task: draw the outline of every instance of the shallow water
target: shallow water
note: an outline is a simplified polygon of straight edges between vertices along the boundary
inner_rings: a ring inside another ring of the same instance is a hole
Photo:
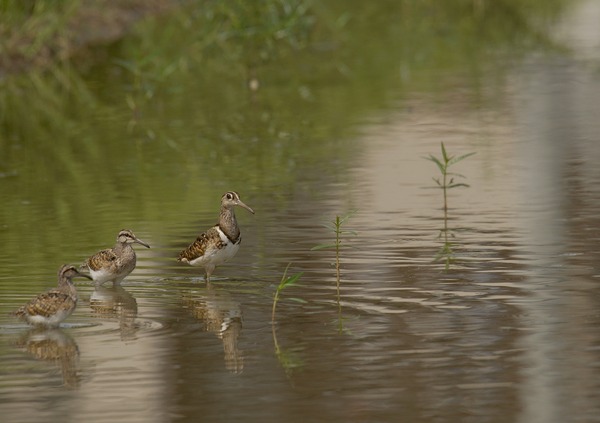
[[[298,88],[302,98],[312,89],[314,111],[301,101],[284,106],[274,94],[297,82],[266,80],[264,90],[238,104],[210,94],[208,84],[184,77],[172,93],[158,90],[133,118],[117,85],[100,94],[112,107],[94,106],[77,124],[70,120],[53,130],[66,136],[32,149],[42,138],[25,138],[26,128],[5,130],[2,188],[5,206],[1,217],[0,409],[7,421],[85,420],[90,421],[452,421],[587,422],[600,420],[600,358],[598,266],[600,159],[600,90],[598,38],[595,24],[585,25],[600,10],[594,1],[572,4],[547,31],[571,50],[513,55],[502,72],[485,65],[476,79],[466,71],[433,68],[446,87],[428,92],[421,79],[389,88],[385,101],[374,103],[349,82],[331,92],[326,78]],[[153,248],[138,248],[138,268],[118,287],[96,287],[78,281],[80,300],[77,310],[58,330],[33,331],[6,314],[54,283],[56,269],[64,262],[78,263],[96,250],[111,246],[120,228],[129,227]],[[176,254],[216,220],[220,194],[234,188],[257,215],[237,210],[244,241],[234,260],[216,270],[211,288],[204,283],[201,271],[175,262]],[[477,153],[454,165],[469,186],[449,190],[446,220],[441,190],[431,188],[438,169],[423,157],[439,154],[442,140],[451,154]],[[341,318],[338,311],[333,250],[310,250],[334,236],[322,224],[351,211],[341,257]],[[289,262],[289,273],[304,272],[297,285],[285,289],[271,324],[272,296]],[[108,64],[84,75],[92,89],[120,76]],[[197,99],[185,106],[178,103],[187,93],[207,93],[216,104]],[[127,41],[108,52],[119,57],[128,47]],[[376,92],[369,75],[361,83]],[[343,119],[336,108],[348,110]]]

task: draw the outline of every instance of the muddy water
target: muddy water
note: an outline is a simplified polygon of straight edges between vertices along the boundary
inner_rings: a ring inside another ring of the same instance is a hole
[[[593,1],[568,9],[552,29],[570,52],[527,56],[511,65],[500,82],[491,80],[475,91],[472,78],[458,72],[447,89],[431,93],[414,86],[381,105],[357,110],[341,131],[299,107],[312,123],[298,124],[294,116],[281,117],[259,91],[250,112],[228,111],[234,122],[198,122],[198,116],[211,115],[211,105],[198,104],[197,115],[183,117],[173,102],[181,93],[162,94],[143,111],[150,117],[132,117],[125,105],[112,111],[95,109],[84,123],[66,128],[67,140],[36,153],[24,139],[5,144],[15,162],[2,162],[5,209],[2,214],[0,351],[1,355],[0,408],[7,421],[315,421],[434,421],[587,422],[600,420],[600,357],[598,267],[600,158],[600,89],[597,27],[587,18],[600,11]],[[120,227],[131,227],[152,249],[138,249],[138,268],[118,287],[78,284],[81,304],[58,330],[32,331],[6,314],[54,282],[55,271],[62,262],[79,262],[98,249],[111,245]],[[177,252],[216,220],[221,193],[235,188],[257,214],[237,210],[244,241],[234,261],[217,269],[211,287],[207,287],[199,270],[176,264]],[[448,211],[444,213],[442,191],[433,188],[439,170],[424,156],[439,155],[442,140],[451,155],[477,153],[454,165],[457,181],[469,184],[448,191]],[[336,299],[335,257],[332,250],[311,251],[315,245],[332,241],[333,234],[321,225],[353,210],[342,241],[340,305]],[[285,289],[271,324],[272,295],[288,263],[290,273],[304,272],[297,285]],[[129,128],[130,143],[118,129],[113,140],[107,128]],[[205,88],[186,80],[189,90]],[[95,136],[107,135],[106,148]],[[235,125],[248,127],[238,134]],[[488,68],[490,80],[498,75]]]

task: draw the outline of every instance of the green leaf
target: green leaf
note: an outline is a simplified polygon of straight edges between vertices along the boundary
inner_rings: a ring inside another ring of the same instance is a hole
[[[465,183],[454,183],[456,184],[451,184],[446,188],[450,188],[463,187],[467,187],[471,186]]]
[[[335,248],[336,246],[336,244],[321,244],[311,248],[311,251],[315,251],[330,248]]]
[[[284,281],[281,284],[280,282],[280,287],[285,287],[293,285],[303,274],[305,272],[301,272],[299,273],[289,277]]]
[[[288,300],[293,301],[299,303],[305,304],[309,302],[308,301],[300,298],[296,298],[295,297],[291,298],[287,298]]]
[[[458,173],[452,172],[448,172],[447,175],[451,175],[456,177],[467,178],[463,175]]]
[[[455,158],[452,158],[449,162],[450,165],[454,164],[465,159],[466,158],[476,154],[476,152],[471,152]]]
[[[330,230],[335,232],[337,229],[335,225],[330,223],[324,223],[320,225]]]
[[[435,163],[442,174],[445,170],[445,167],[443,163],[436,157],[430,154],[429,157],[424,158]]]
[[[449,161],[447,153],[443,142],[441,142],[441,149],[443,158],[445,163],[447,164]]]
[[[351,216],[357,212],[357,209],[355,209],[349,212],[339,220],[339,224],[341,225],[342,224],[351,217]]]

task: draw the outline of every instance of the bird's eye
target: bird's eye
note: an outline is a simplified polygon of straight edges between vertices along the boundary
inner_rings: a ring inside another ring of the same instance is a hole
[[[233,199],[233,195],[231,193],[227,193],[226,197],[227,197],[228,200],[232,200]]]

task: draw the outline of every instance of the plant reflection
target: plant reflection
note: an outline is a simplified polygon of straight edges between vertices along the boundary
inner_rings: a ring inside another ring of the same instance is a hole
[[[69,388],[78,388],[80,379],[78,372],[79,349],[76,342],[68,335],[58,328],[51,329],[41,328],[33,328],[17,341],[17,346],[24,349],[35,358],[42,361],[54,361],[61,371],[62,378],[64,385]]]
[[[299,356],[296,352],[290,349],[282,349],[278,341],[276,330],[276,325],[274,321],[272,324],[272,334],[274,345],[275,350],[275,354],[280,364],[283,368],[286,374],[289,378],[295,370],[304,366],[304,362]]]
[[[454,233],[448,227],[448,212],[445,207],[443,219],[444,223],[443,227],[440,231],[438,238],[439,239],[443,238],[444,242],[438,251],[434,258],[435,262],[443,260],[445,265],[445,270],[449,270],[450,266],[455,258],[453,249],[453,245],[450,239],[455,237]]]
[[[288,263],[280,282],[273,297],[273,302],[271,319],[272,329],[272,334],[275,351],[276,356],[280,364],[284,369],[288,378],[294,369],[303,365],[302,361],[292,352],[281,348],[278,342],[276,331],[276,327],[275,314],[277,305],[282,291],[286,288],[294,285],[303,274],[305,272],[298,273],[288,277],[287,273],[291,263]],[[307,301],[299,298],[289,298],[292,300],[303,303]]]
[[[204,292],[190,291],[183,294],[183,302],[193,316],[204,323],[204,329],[215,334],[223,343],[225,365],[228,371],[235,373],[240,373],[243,369],[243,353],[239,348],[238,343],[238,339],[242,329],[242,312],[239,303],[232,298],[230,293],[226,291],[217,289],[213,286],[208,286]]]
[[[90,298],[90,307],[97,317],[104,317],[117,318],[119,322],[119,326],[122,340],[130,340],[135,339],[135,334],[138,328],[135,321],[138,311],[137,302],[133,295],[120,286],[105,287],[97,284]]]

